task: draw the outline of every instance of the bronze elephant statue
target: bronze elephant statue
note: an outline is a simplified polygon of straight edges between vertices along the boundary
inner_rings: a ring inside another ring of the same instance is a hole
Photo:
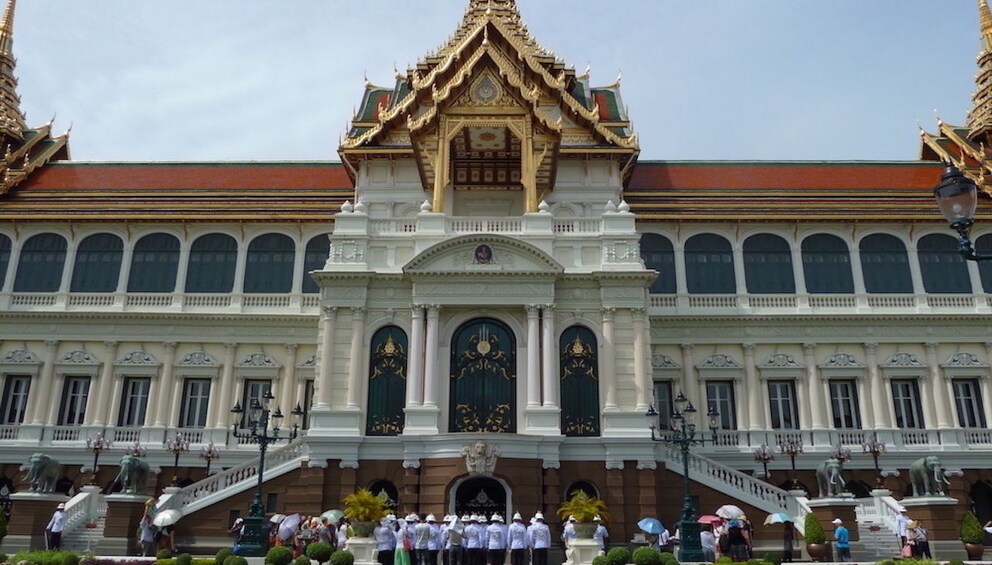
[[[828,458],[817,467],[816,472],[816,476],[819,492],[819,497],[826,497],[839,496],[843,492],[846,483],[843,477],[843,462],[836,458]]]
[[[931,455],[919,459],[910,464],[909,475],[913,491],[913,496],[945,496],[943,484],[950,484],[946,477],[946,473],[938,456]]]
[[[122,457],[120,464],[120,470],[114,482],[120,482],[125,493],[141,494],[145,493],[150,470],[148,464],[140,458],[130,455],[126,455]]]
[[[54,492],[61,472],[61,466],[58,461],[48,455],[41,453],[35,453],[30,456],[27,465],[21,468],[28,470],[24,480],[29,482],[31,490],[36,492],[49,493]]]

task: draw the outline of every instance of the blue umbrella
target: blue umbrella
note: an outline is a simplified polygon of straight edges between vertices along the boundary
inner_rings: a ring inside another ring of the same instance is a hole
[[[658,535],[662,533],[665,529],[661,522],[657,518],[642,518],[637,524],[640,529],[649,534]]]

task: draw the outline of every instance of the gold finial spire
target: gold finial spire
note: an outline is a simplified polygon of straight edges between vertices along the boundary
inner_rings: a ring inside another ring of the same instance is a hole
[[[992,133],[992,13],[987,0],[979,0],[978,4],[982,47],[978,56],[978,72],[976,76],[976,88],[972,98],[973,100],[972,109],[969,114],[967,124],[969,130],[969,137],[974,141],[980,142],[986,140]]]
[[[26,127],[24,117],[19,106],[19,98],[17,94],[17,82],[14,72],[15,61],[12,53],[14,12],[16,4],[15,0],[7,0],[0,24],[0,134],[20,140],[23,136],[23,131]]]
[[[13,23],[16,0],[8,0],[0,23],[0,54],[7,56],[12,56],[13,30]]]
[[[992,13],[988,4],[987,0],[979,0],[979,12],[981,27],[981,31],[983,46],[983,51],[992,51]]]

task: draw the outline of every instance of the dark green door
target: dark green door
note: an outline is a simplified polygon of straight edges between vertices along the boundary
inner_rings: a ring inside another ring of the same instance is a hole
[[[480,318],[465,323],[456,330],[452,339],[451,356],[449,427],[450,432],[479,432],[516,433],[516,346],[513,334],[509,327],[496,319]]]

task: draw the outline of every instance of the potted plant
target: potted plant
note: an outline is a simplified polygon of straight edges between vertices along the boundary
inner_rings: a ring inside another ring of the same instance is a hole
[[[823,561],[830,560],[831,556],[831,552],[829,547],[826,543],[826,536],[823,528],[819,521],[813,513],[810,513],[805,516],[804,523],[804,536],[806,543],[807,552],[814,561]]]
[[[377,522],[387,514],[386,500],[382,497],[374,494],[367,489],[363,488],[344,498],[343,502],[344,508],[343,515],[350,520],[355,536],[366,538],[371,536]]]
[[[575,528],[577,537],[588,539],[592,538],[598,525],[594,521],[597,516],[604,521],[609,521],[609,516],[605,502],[598,498],[590,496],[581,490],[577,490],[571,498],[561,503],[558,509],[559,517],[566,521],[573,516],[577,522]]]
[[[975,514],[969,511],[965,513],[961,521],[961,532],[960,536],[970,561],[976,561],[981,560],[984,550],[985,532]]]

